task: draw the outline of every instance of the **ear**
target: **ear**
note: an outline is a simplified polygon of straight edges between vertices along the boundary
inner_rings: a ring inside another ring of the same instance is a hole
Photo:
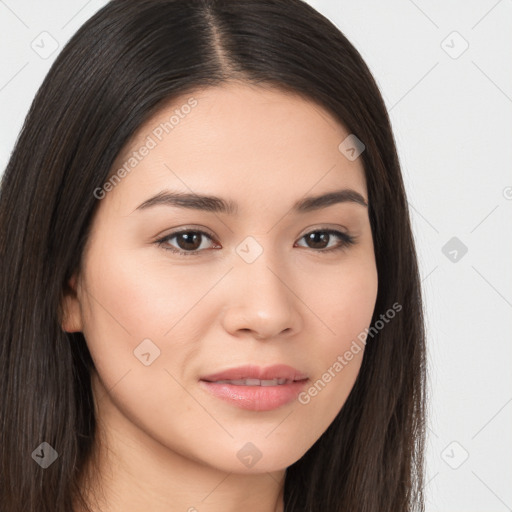
[[[81,332],[83,328],[81,309],[77,291],[77,275],[73,274],[63,292],[62,306],[63,316],[61,323],[62,329],[67,332]]]

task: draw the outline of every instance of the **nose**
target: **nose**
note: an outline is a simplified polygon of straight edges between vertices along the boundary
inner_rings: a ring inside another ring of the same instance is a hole
[[[257,339],[269,339],[279,337],[289,337],[299,332],[302,327],[302,318],[300,309],[301,301],[294,291],[293,283],[289,273],[280,266],[274,264],[275,260],[265,255],[271,251],[265,251],[255,262],[247,263],[242,260],[236,262],[235,268],[232,272],[228,298],[223,319],[223,324],[226,331],[235,336],[239,336],[243,333],[249,333]]]

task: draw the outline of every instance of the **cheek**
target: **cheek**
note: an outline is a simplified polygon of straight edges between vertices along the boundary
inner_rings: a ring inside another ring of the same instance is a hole
[[[186,285],[194,282],[192,274],[177,282],[175,278],[183,274],[183,269],[160,269],[129,259],[128,254],[112,252],[105,251],[90,255],[85,272],[87,276],[83,305],[84,333],[96,369],[95,377],[99,383],[99,399],[102,405],[102,412],[112,423],[131,429],[130,422],[150,437],[170,446],[179,452],[181,447],[187,445],[187,437],[195,429],[204,424],[192,420],[203,413],[190,392],[182,384],[188,363],[196,348],[184,334],[194,337],[186,312],[204,291],[205,285],[192,287]]]
[[[217,268],[213,271],[205,265],[200,272],[197,265],[180,265],[162,257],[155,258],[155,252],[149,250],[135,258],[130,251],[114,250],[114,245],[97,244],[95,253],[91,252],[87,260],[83,313],[84,317],[84,335],[102,383],[106,388],[130,386],[134,390],[127,394],[126,410],[131,396],[148,396],[143,407],[148,415],[160,400],[166,403],[172,403],[183,412],[194,407],[189,395],[181,389],[178,383],[184,381],[206,330],[211,325],[210,318],[206,319],[207,314],[212,315],[215,308],[212,303],[201,299],[229,268]]]
[[[136,259],[131,251],[116,251],[108,247],[90,257],[86,272],[88,276],[87,287],[89,291],[85,316],[90,318],[87,324],[102,332],[115,333],[121,339],[130,338],[132,343],[148,338],[159,339],[172,336],[173,326],[180,326],[181,322],[218,277],[211,272],[202,274],[191,265],[187,266],[174,264],[164,258],[155,259],[155,253],[150,249]]]
[[[334,353],[348,348],[353,340],[370,324],[376,302],[378,287],[378,277],[375,261],[371,252],[356,253],[339,264],[326,267],[314,275],[315,287],[304,288],[301,296],[315,315],[323,329],[317,331],[323,333],[322,341],[319,345],[324,353]]]
[[[370,264],[358,266],[338,279],[332,279],[336,284],[332,286],[331,293],[332,300],[329,305],[332,322],[332,329],[336,334],[332,337],[340,343],[334,343],[337,348],[343,349],[365,329],[369,326],[374,310],[378,288],[378,279],[375,265],[372,261]]]
[[[334,419],[341,409],[351,391],[359,372],[364,354],[364,335],[369,327],[374,310],[378,288],[378,278],[374,258],[352,260],[350,265],[341,266],[321,280],[315,281],[322,286],[325,293],[310,294],[311,308],[317,315],[322,326],[316,330],[318,334],[311,360],[315,362],[314,375],[309,386],[298,398],[298,403],[308,411],[305,422],[308,428],[320,435]]]

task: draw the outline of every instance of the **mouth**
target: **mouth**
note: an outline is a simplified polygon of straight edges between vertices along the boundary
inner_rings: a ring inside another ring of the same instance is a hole
[[[262,368],[248,365],[243,367],[235,368],[200,378],[199,385],[211,395],[239,408],[255,411],[268,411],[280,408],[294,401],[309,380],[307,375],[287,365],[276,365],[262,369]]]
[[[262,387],[271,386],[278,386],[285,385],[299,381],[282,378],[280,379],[263,380],[257,379],[251,379],[246,379],[226,380],[222,380],[212,381],[218,384],[229,384],[239,386],[264,386]],[[208,382],[213,382],[211,381],[205,381]]]

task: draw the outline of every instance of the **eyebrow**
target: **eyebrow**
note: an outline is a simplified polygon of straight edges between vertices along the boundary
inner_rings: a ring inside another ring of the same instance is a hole
[[[203,195],[192,193],[177,192],[165,190],[148,199],[138,206],[134,211],[140,210],[144,210],[157,205],[161,205],[198,210],[216,213],[223,213],[229,215],[236,215],[238,212],[238,204],[233,201],[210,195]],[[298,213],[304,213],[325,208],[338,203],[352,203],[367,207],[367,202],[361,194],[352,189],[342,189],[320,195],[303,198],[299,200],[293,205],[292,210]]]

